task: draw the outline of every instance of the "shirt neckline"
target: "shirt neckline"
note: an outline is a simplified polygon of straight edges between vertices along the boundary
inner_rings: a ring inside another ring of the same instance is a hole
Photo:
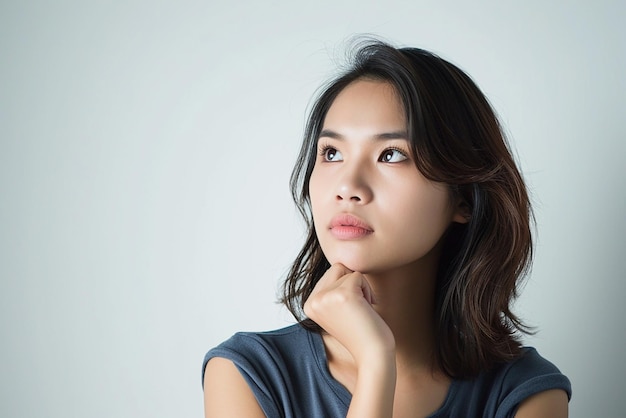
[[[324,378],[339,400],[348,408],[352,398],[351,393],[338,381],[334,378],[330,372],[325,348],[321,334],[303,329],[309,336],[310,347],[321,375]],[[459,384],[459,380],[452,379],[445,398],[443,402],[439,408],[426,418],[435,418],[439,417],[448,410],[456,392]]]

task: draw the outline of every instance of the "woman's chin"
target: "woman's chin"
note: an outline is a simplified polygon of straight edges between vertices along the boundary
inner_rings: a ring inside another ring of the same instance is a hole
[[[365,260],[361,260],[353,257],[339,257],[329,260],[331,265],[337,264],[341,264],[347,268],[352,271],[361,273],[366,274],[371,268]]]

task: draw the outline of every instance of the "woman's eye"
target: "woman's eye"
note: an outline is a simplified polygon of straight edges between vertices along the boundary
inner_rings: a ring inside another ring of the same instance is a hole
[[[395,163],[403,161],[407,159],[405,153],[397,149],[387,149],[380,155],[379,161],[387,163]]]
[[[342,161],[343,157],[341,153],[336,149],[331,147],[328,147],[323,149],[321,153],[324,158],[325,161],[331,162]]]

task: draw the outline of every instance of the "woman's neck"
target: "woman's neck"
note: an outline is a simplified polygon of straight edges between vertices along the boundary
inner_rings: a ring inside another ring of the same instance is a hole
[[[421,259],[413,265],[380,274],[366,274],[365,276],[372,288],[375,299],[374,308],[388,325],[393,333],[396,344],[396,357],[401,369],[411,369],[434,368],[433,364],[435,349],[435,310],[436,264],[430,260]]]

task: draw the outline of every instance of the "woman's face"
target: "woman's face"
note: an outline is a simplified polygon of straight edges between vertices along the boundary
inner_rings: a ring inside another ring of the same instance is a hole
[[[346,87],[333,102],[326,116],[318,142],[318,153],[310,180],[309,189],[315,230],[323,252],[331,264],[341,263],[352,270],[364,273],[379,273],[415,264],[434,248],[451,222],[465,222],[457,203],[451,201],[448,188],[443,184],[429,181],[420,173],[411,157],[403,108],[392,86],[383,81],[357,80]]]

